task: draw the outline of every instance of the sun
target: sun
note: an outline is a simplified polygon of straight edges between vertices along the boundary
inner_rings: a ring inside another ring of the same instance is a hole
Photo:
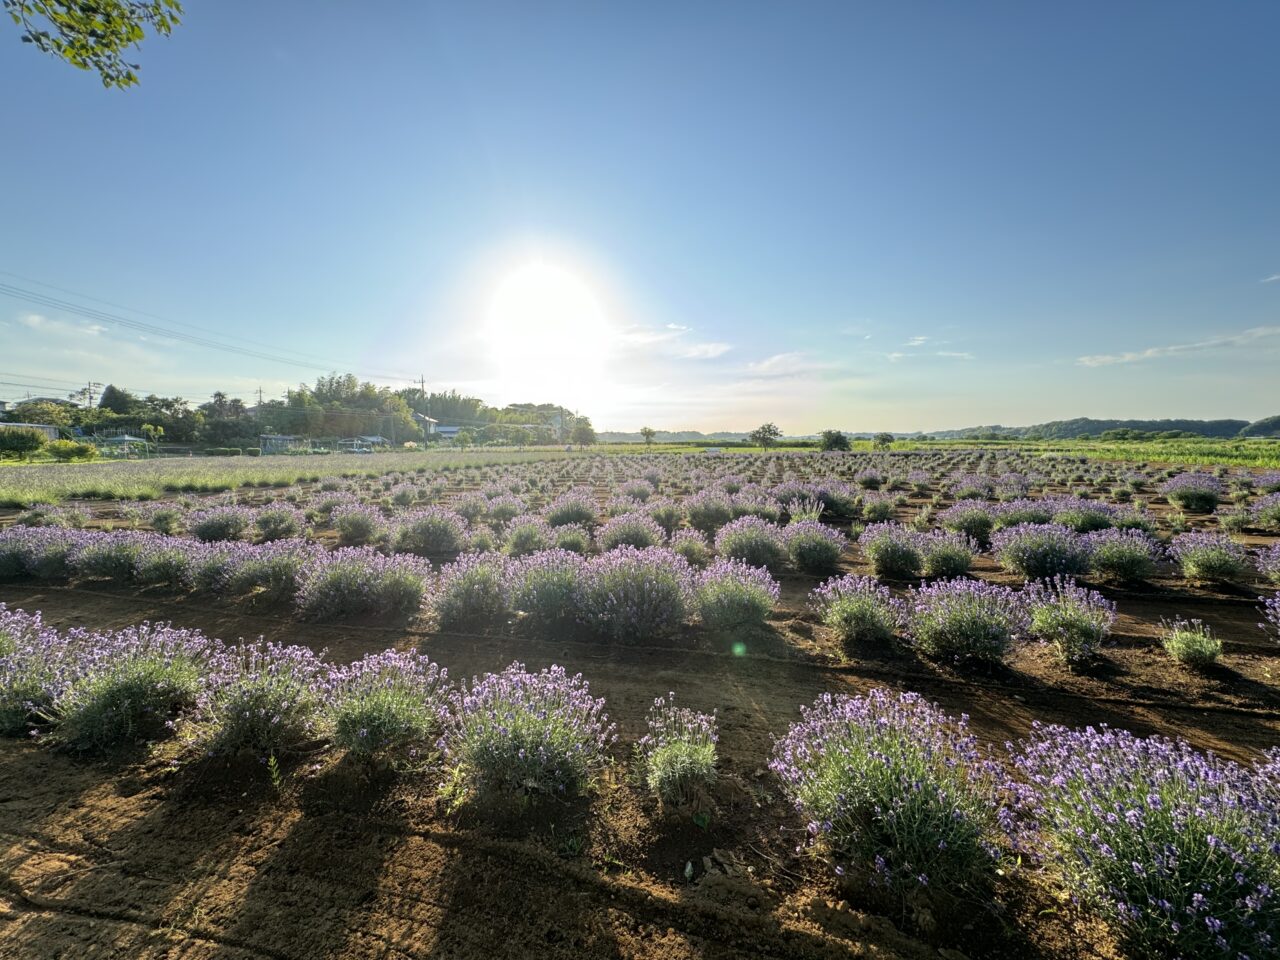
[[[580,273],[563,264],[539,259],[524,262],[501,277],[492,292],[483,332],[485,349],[508,396],[519,396],[519,402],[538,402],[561,397],[565,403],[586,404],[602,384],[615,333],[597,294]]]

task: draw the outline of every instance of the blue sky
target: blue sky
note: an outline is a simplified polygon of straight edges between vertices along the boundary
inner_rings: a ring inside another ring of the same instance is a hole
[[[36,290],[35,280],[130,308],[132,316],[310,355],[315,371],[203,349],[0,296],[0,381],[106,381],[203,400],[215,389],[272,394],[328,368],[417,377],[500,401],[568,402],[606,428],[742,429],[773,419],[789,434],[824,429],[928,429],[1073,417],[1257,417],[1280,413],[1280,56],[1280,6],[1273,3],[450,3],[188,2],[186,20],[170,39],[150,38],[138,53],[142,85],[123,93],[33,51],[0,24],[0,89],[7,91],[0,168],[0,281]],[[546,313],[568,297],[561,285],[539,309],[493,319],[495,291],[531,263],[550,265],[582,302],[585,327],[549,328]],[[563,356],[522,354],[555,338],[568,343]],[[27,389],[0,383],[0,397]]]

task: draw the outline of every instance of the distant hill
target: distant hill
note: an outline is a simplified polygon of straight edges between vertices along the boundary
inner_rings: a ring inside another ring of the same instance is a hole
[[[1239,432],[1241,437],[1263,437],[1280,438],[1280,415],[1261,419],[1250,424]]]
[[[995,435],[1013,438],[1034,438],[1052,440],[1098,437],[1109,431],[1130,431],[1147,434],[1177,433],[1216,438],[1229,438],[1238,436],[1251,425],[1248,421],[1227,419],[1219,420],[1189,420],[1183,419],[1149,420],[1076,418],[1069,420],[1054,421],[1023,427],[983,426],[951,431],[937,431],[932,436],[947,439],[959,439]]]
[[[1156,420],[1075,418],[1019,427],[991,425],[936,431],[893,432],[896,438],[909,439],[924,436],[944,440],[992,438],[1060,440],[1087,437],[1098,438],[1110,431],[1127,431],[1135,435],[1186,435],[1216,438],[1255,437],[1280,437],[1280,415],[1252,422],[1232,419],[1208,420],[1173,419]],[[744,441],[749,435],[745,432],[722,432],[706,433],[691,431],[657,431],[656,443],[695,443]],[[601,442],[638,443],[644,440],[638,432],[602,431],[598,435]],[[846,435],[854,439],[869,439],[875,435],[874,431],[845,430]],[[788,440],[816,439],[816,435],[787,435]]]
[[[654,443],[685,443],[705,441],[719,441],[724,442],[745,440],[748,434],[744,432],[723,432],[703,433],[699,431],[666,431],[658,430],[654,439]],[[600,442],[609,443],[642,443],[643,438],[639,432],[599,431],[597,435]]]

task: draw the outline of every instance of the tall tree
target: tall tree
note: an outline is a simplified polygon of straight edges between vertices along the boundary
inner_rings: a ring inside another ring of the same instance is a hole
[[[838,430],[825,430],[821,432],[820,445],[820,449],[824,451],[849,451],[851,447],[848,437],[842,432]]]
[[[138,83],[137,71],[141,67],[124,59],[127,48],[138,46],[145,36],[147,28],[159,35],[168,36],[179,22],[183,12],[180,0],[3,0],[4,9],[21,31],[21,40],[80,69],[96,71],[106,87],[126,88]]]
[[[755,445],[767,449],[776,443],[783,436],[781,431],[774,423],[766,423],[752,431],[749,435],[749,440]]]
[[[641,427],[640,433],[646,446],[651,446],[656,435],[656,430],[648,426]]]
[[[119,388],[112,384],[108,384],[105,388],[98,403],[99,408],[111,411],[118,414],[125,415],[132,413],[138,408],[139,402],[133,394],[123,388]]]

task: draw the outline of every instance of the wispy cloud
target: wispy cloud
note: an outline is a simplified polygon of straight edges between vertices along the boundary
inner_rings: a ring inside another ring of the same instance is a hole
[[[929,340],[928,336],[918,335],[910,338],[904,345],[905,347],[912,348],[916,348],[924,345]]]
[[[773,355],[763,360],[747,363],[745,371],[748,377],[759,379],[766,379],[803,376],[835,369],[835,364],[817,361],[803,352],[787,352]]]
[[[1196,342],[1153,347],[1144,350],[1112,354],[1091,355],[1078,357],[1076,362],[1082,366],[1095,367],[1133,363],[1149,360],[1197,354],[1218,349],[1242,347],[1263,339],[1280,336],[1280,326],[1270,326],[1252,328],[1237,334],[1210,338]]]
[[[940,357],[963,360],[971,360],[975,359],[974,354],[968,352],[958,351],[936,351],[935,355]]]
[[[722,342],[693,343],[677,355],[682,359],[713,359],[722,355],[732,349],[730,344]]]
[[[1268,283],[1280,281],[1280,273],[1276,273],[1261,280],[1260,283]]]

